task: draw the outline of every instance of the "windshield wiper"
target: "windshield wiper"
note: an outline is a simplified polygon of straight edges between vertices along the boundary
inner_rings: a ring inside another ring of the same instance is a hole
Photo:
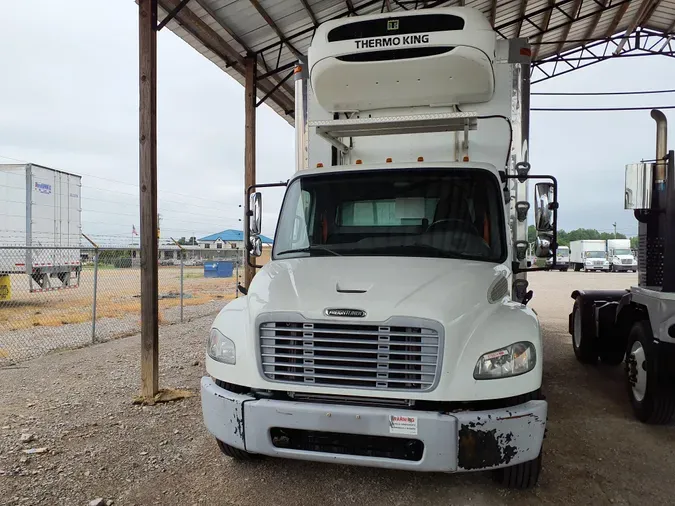
[[[276,253],[276,255],[281,255],[295,253],[310,253],[320,251],[327,252],[336,256],[343,256],[338,253],[324,246],[313,245],[307,247],[287,250],[280,252]]]

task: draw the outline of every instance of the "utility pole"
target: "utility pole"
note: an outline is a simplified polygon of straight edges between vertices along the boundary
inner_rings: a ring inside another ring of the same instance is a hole
[[[614,231],[614,239],[616,239],[617,234],[616,230],[617,224],[616,222],[613,223]]]

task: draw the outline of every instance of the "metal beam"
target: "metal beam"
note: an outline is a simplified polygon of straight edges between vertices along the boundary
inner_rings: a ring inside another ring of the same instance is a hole
[[[285,40],[285,44],[289,49],[298,59],[302,59],[303,56],[301,52],[296,49],[287,39],[287,38],[279,28],[259,2],[258,0],[249,0],[250,3],[255,7],[258,12],[277,35],[281,41]]]
[[[168,13],[164,19],[157,25],[157,31],[160,31],[168,22],[172,20],[183,7],[185,7],[190,0],[182,0],[172,11]]]
[[[214,10],[203,0],[194,0],[212,17],[224,31],[238,43],[247,54],[254,54],[253,50],[247,45],[245,41],[234,32],[227,24],[222,21]],[[269,72],[264,63],[264,57],[262,59],[266,74],[257,78],[257,86],[260,88],[264,87],[261,82],[264,79],[270,78],[270,81],[273,86],[273,90],[275,91],[281,87],[276,85],[278,85],[279,79],[271,77],[277,72]],[[288,86],[282,86],[283,90],[287,92],[290,96],[294,96],[294,91]],[[267,90],[266,99],[274,92]],[[286,111],[288,107],[280,106]],[[292,65],[296,65],[294,61]]]
[[[588,27],[583,37],[585,39],[590,39],[595,32],[596,28],[600,21],[603,12],[605,12],[605,8],[607,7],[607,3],[612,0],[600,0],[601,4],[601,8],[594,14],[593,18]]]
[[[245,59],[245,161],[244,198],[248,199],[247,189],[256,183],[256,70],[257,63],[255,56],[250,56]],[[255,269],[247,263],[244,267],[244,286],[248,288],[255,274]],[[249,227],[249,216],[245,216],[243,222],[245,227]],[[247,248],[250,246],[246,244],[243,247]]]
[[[649,10],[651,4],[654,0],[643,0],[637,12],[625,32],[625,34],[614,52],[616,54],[620,53],[629,37],[635,30],[642,20],[645,15]]]
[[[496,21],[497,0],[492,0],[492,1],[490,9],[490,14],[489,19],[490,23],[494,28]]]
[[[158,392],[158,240],[157,191],[157,98],[156,90],[157,74],[157,0],[139,0],[139,157],[141,264],[141,395],[146,399],[152,399]]]
[[[318,27],[319,23],[312,9],[307,0],[301,0],[301,2],[303,6],[310,18],[312,22],[315,27]]]
[[[572,24],[570,21],[563,29],[560,43],[556,49],[556,53],[560,53],[564,46],[565,41],[568,37]],[[573,18],[576,20],[580,10],[583,0],[575,0],[573,4],[572,13]]]
[[[630,4],[631,3],[623,3],[617,11],[612,21],[608,27],[605,33],[605,37],[608,38],[614,35],[616,31],[617,27],[621,21]]]
[[[533,44],[534,47],[532,55],[532,61],[536,61],[536,60],[544,34],[549,26],[552,13],[556,0],[549,0],[548,5],[549,9],[544,15],[544,20],[542,32],[537,36],[537,40],[535,44]]]
[[[234,48],[230,45],[214,30],[195,14],[189,7],[185,7],[175,17],[174,22],[178,23],[187,31],[225,62],[227,66],[234,66],[238,68],[243,75],[244,71],[244,57]],[[282,94],[276,93],[271,98],[284,112],[293,111],[294,107],[291,99]],[[159,5],[165,10],[169,11],[176,7],[179,2],[178,0],[158,0]],[[259,90],[263,92],[268,92],[275,84],[266,81],[258,83]]]
[[[614,54],[613,50],[624,37],[622,34],[610,38],[589,43],[579,48],[574,48],[567,50],[561,54],[555,55],[533,64],[531,73],[534,83],[550,79],[612,58],[623,57],[637,57],[655,55],[660,55],[675,58],[675,52],[672,48],[665,50],[669,40],[661,33],[646,29],[640,32],[640,37],[644,40],[649,42],[642,47],[640,51],[636,51],[637,44],[633,43],[630,47],[626,47],[618,54]],[[627,38],[629,40],[638,36],[636,31]],[[537,77],[535,71],[540,71],[543,77]],[[653,49],[665,40],[660,49]],[[566,65],[561,70],[559,63]],[[658,39],[656,41],[650,40],[654,38]]]
[[[521,32],[523,20],[525,19],[525,15],[527,8],[528,0],[521,0],[520,8],[519,13],[519,18],[520,18],[517,23],[516,30],[516,38],[519,38]]]

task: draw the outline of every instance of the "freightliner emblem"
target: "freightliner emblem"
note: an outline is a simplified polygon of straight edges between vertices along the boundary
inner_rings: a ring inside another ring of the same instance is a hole
[[[328,308],[323,311],[326,316],[340,317],[361,318],[366,316],[366,311],[357,309],[333,308]]]

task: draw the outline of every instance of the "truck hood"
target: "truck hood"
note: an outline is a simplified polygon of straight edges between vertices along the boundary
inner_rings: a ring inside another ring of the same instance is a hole
[[[343,308],[366,310],[367,316],[363,321],[384,321],[393,316],[410,316],[430,318],[447,324],[472,312],[484,311],[489,304],[487,296],[488,290],[498,277],[506,276],[510,279],[510,271],[502,265],[485,262],[449,259],[396,257],[317,257],[274,261],[266,265],[255,277],[249,289],[249,309],[253,318],[258,314],[272,312],[298,312],[310,319],[326,319],[325,308]]]

